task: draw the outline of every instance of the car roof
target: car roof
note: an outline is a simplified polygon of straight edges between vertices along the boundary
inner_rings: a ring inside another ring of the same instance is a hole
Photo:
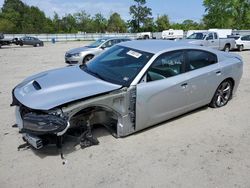
[[[176,49],[193,48],[197,49],[201,49],[202,48],[196,45],[190,44],[186,42],[179,41],[163,40],[131,40],[133,41],[124,42],[117,45],[124,46],[130,48],[139,50],[155,54],[161,51],[162,51],[175,48]]]

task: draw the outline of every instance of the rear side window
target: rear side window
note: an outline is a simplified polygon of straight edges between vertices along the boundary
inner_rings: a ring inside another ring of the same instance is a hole
[[[209,33],[207,39],[208,40],[213,40],[213,34],[211,33]]]
[[[218,37],[217,33],[214,33],[214,38],[217,39],[218,39]]]
[[[191,50],[187,51],[187,56],[188,60],[187,67],[187,71],[190,71],[205,67],[213,64],[217,63],[217,56],[214,54],[209,52],[198,50]]]
[[[248,35],[243,37],[240,39],[244,41],[249,41],[250,39],[250,35]]]

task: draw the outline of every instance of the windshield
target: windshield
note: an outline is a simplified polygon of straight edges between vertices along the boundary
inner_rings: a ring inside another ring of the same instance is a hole
[[[108,50],[95,58],[89,62],[85,65],[81,66],[82,69],[88,73],[93,75],[99,78],[112,83],[125,86],[129,86],[133,80],[140,71],[143,68],[153,55],[153,54],[117,45]]]
[[[99,39],[87,46],[87,47],[91,48],[95,48],[99,46],[105,42],[106,41],[108,40],[105,39]]]
[[[186,38],[189,39],[202,40],[207,36],[202,33],[194,33],[188,37]]]

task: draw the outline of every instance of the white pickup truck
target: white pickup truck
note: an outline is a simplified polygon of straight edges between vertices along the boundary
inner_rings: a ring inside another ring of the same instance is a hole
[[[230,38],[219,38],[217,32],[212,32],[209,31],[205,32],[198,32],[194,33],[182,41],[185,41],[192,44],[209,47],[220,50],[229,51],[234,49],[236,44],[234,39]]]

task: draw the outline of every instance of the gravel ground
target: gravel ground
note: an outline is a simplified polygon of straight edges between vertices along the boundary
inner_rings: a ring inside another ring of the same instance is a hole
[[[18,130],[12,127],[15,122],[14,109],[9,106],[11,102],[11,89],[26,77],[41,71],[64,66],[64,54],[67,49],[81,46],[84,42],[66,42],[68,43],[45,44],[45,47],[3,47],[0,51],[0,62],[1,66],[0,75],[0,118],[1,122],[0,131],[0,188],[59,187],[163,187],[180,187],[191,188],[210,187],[227,188],[235,187],[250,188],[250,81],[250,52],[246,51],[239,53],[245,60],[244,73],[237,93],[227,106],[219,109],[202,108],[136,134],[120,139],[115,139],[104,129],[100,128],[96,133],[101,144],[83,150],[78,148],[65,147],[66,165],[62,164],[61,158],[53,147],[38,152],[30,149],[17,151],[17,147],[23,142]]]

